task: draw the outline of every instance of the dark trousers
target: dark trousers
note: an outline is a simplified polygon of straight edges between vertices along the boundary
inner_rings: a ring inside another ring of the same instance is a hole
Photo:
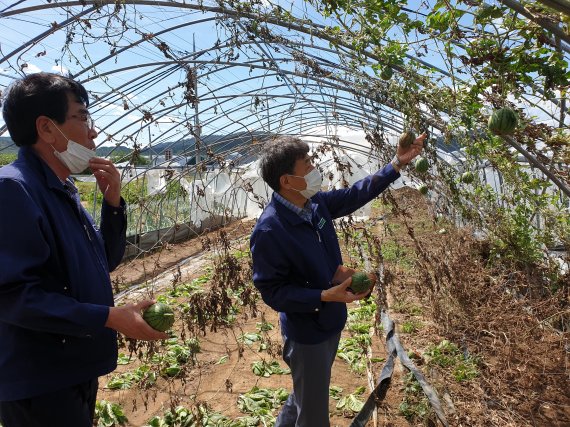
[[[293,384],[293,390],[281,411],[276,421],[275,427],[330,427],[329,414],[329,390],[332,365],[335,359],[340,339],[340,332],[322,343],[311,345],[301,344],[284,337],[283,359],[291,369]]]
[[[3,427],[92,427],[98,386],[98,378],[86,382],[53,392],[38,396],[15,401],[8,401],[0,402],[0,422]]]

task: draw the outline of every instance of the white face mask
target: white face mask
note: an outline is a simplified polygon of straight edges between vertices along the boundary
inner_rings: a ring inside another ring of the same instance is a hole
[[[83,145],[79,144],[72,140],[68,139],[68,143],[66,151],[62,152],[61,153],[54,149],[54,155],[68,168],[71,173],[79,173],[85,170],[89,165],[89,160],[97,155],[95,151],[85,147]],[[66,135],[53,123],[63,136],[67,139]]]
[[[309,199],[319,191],[321,190],[322,181],[322,177],[318,169],[314,168],[313,170],[303,177],[307,185],[305,190],[299,190],[293,189],[297,191],[306,198]],[[289,175],[291,176],[300,177],[295,175]]]

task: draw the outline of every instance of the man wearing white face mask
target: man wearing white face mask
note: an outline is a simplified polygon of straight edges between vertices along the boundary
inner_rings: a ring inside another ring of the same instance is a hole
[[[94,157],[96,132],[88,110],[88,96],[82,85],[68,78],[48,73],[37,73],[11,83],[2,102],[3,116],[12,140],[20,147],[17,161],[0,169],[0,353],[0,423],[5,427],[92,427],[99,377],[114,370],[117,362],[117,330],[132,338],[152,340],[167,338],[166,334],[154,330],[142,319],[141,310],[153,301],[114,307],[109,273],[120,263],[124,253],[126,225],[125,204],[121,196],[120,174],[110,160]],[[70,174],[81,172],[90,167],[104,196],[99,229],[81,204]]]
[[[253,264],[253,280],[265,303],[280,313],[281,330],[284,344],[282,356],[292,371],[293,390],[278,417],[274,427],[326,427],[330,426],[328,410],[331,370],[347,315],[346,304],[364,298],[368,293],[354,294],[347,290],[351,283],[352,270],[343,266],[339,244],[333,222],[337,218],[350,214],[376,197],[400,176],[399,170],[421,152],[426,134],[421,134],[410,147],[398,147],[394,160],[379,171],[357,182],[350,188],[321,192],[322,177],[311,161],[307,144],[296,138],[288,137],[278,138],[266,147],[260,163],[261,176],[274,191],[272,199],[259,218],[250,239]]]
[[[50,119],[51,122],[55,127],[67,141],[68,143],[65,151],[60,152],[54,149],[53,154],[60,162],[64,164],[71,173],[80,173],[89,167],[89,161],[96,156],[95,150],[86,147],[72,140],[68,139],[55,123]],[[93,129],[94,125],[90,118],[86,113],[86,122],[89,128]]]

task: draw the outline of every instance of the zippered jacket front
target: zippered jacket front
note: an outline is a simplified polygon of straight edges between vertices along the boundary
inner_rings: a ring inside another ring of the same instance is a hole
[[[31,147],[22,147],[16,161],[0,169],[0,339],[0,401],[18,400],[39,395],[84,382],[110,372],[116,368],[117,354],[117,336],[115,331],[105,327],[110,307],[114,305],[109,273],[122,261],[126,242],[126,213],[123,199],[120,207],[114,208],[102,201],[100,230],[82,206],[74,186],[67,188],[46,164],[35,153]]]

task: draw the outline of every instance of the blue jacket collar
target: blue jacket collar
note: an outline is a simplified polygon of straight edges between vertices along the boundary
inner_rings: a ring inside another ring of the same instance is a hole
[[[24,162],[30,166],[37,174],[45,180],[49,188],[65,191],[64,185],[59,178],[53,171],[35,152],[32,146],[24,146],[19,149],[18,156],[18,162]]]
[[[297,225],[306,223],[299,215],[278,201],[276,199],[274,195],[272,195],[272,199],[270,203],[278,214],[281,217],[288,221],[292,225]],[[314,213],[318,206],[318,205],[311,200],[311,209],[313,213]]]

